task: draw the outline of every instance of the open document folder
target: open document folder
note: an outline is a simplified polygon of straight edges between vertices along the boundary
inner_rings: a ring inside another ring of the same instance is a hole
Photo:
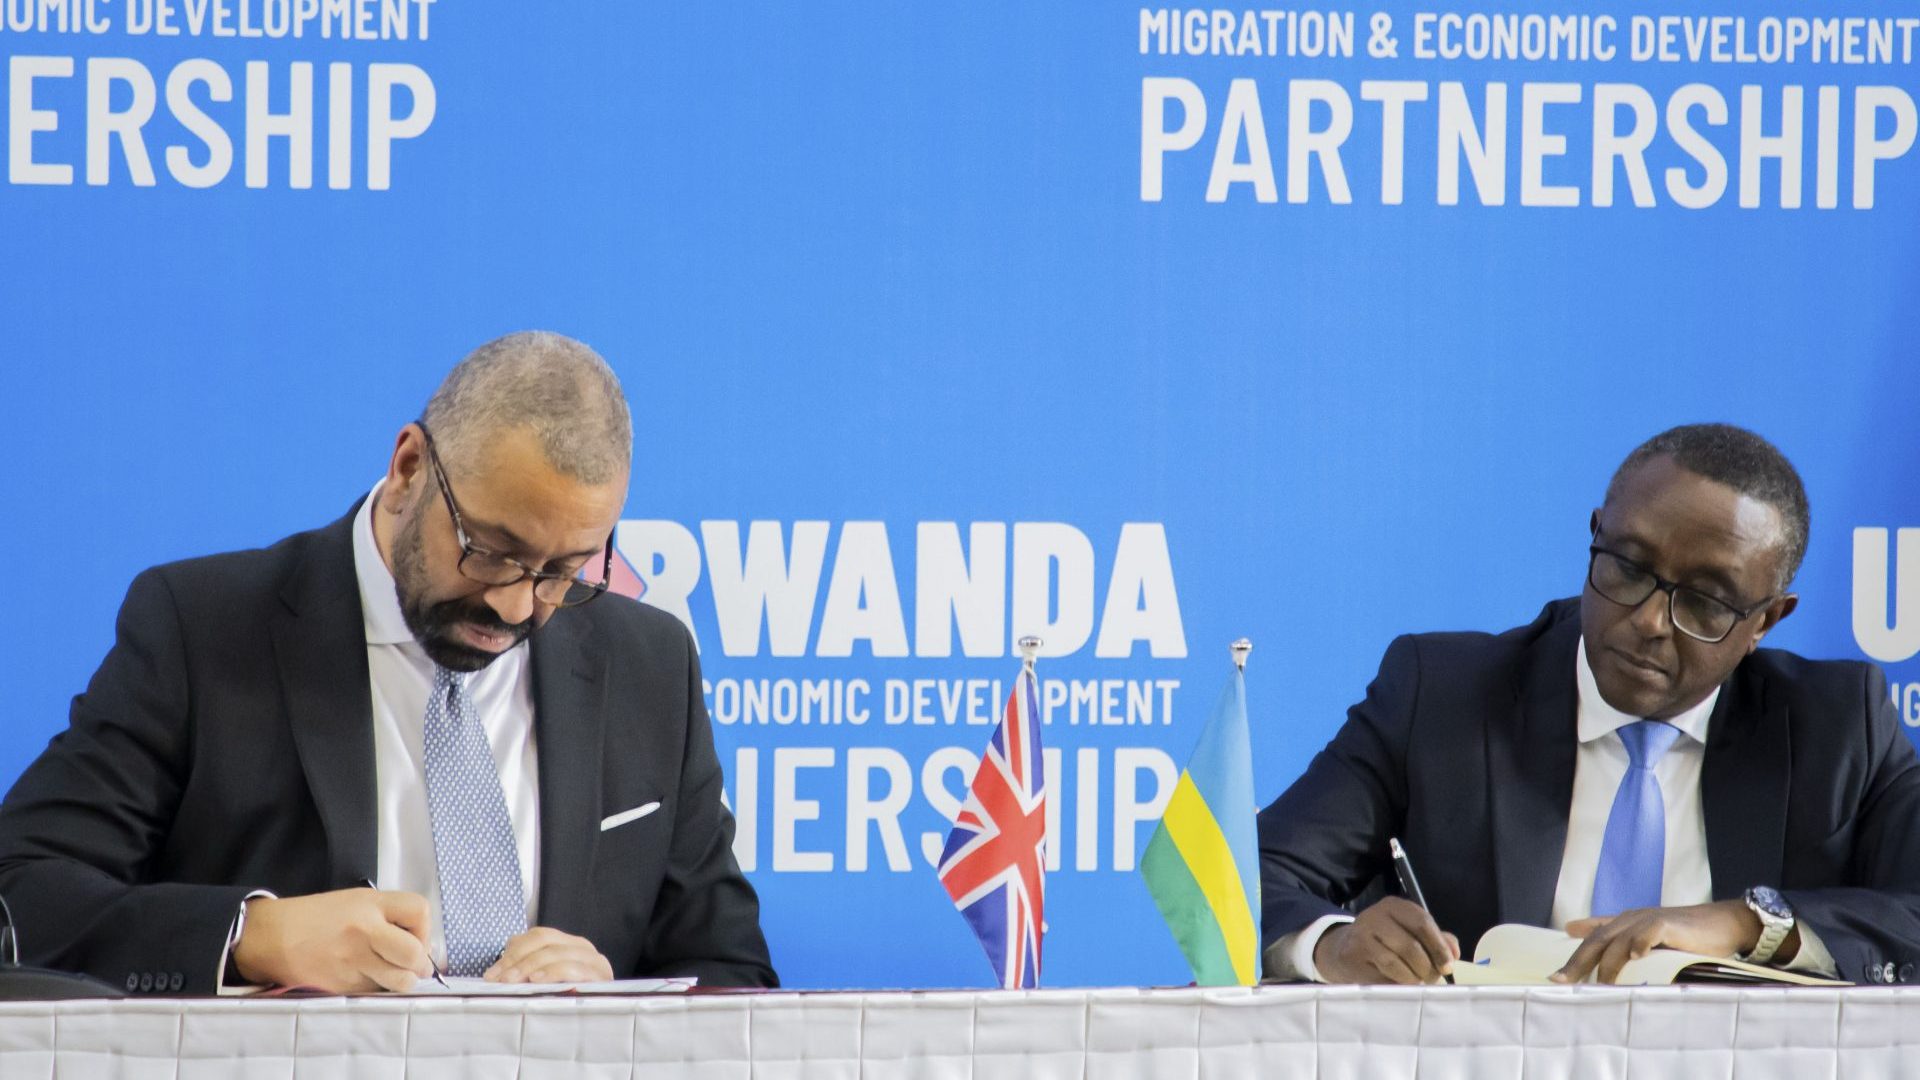
[[[1582,942],[1559,931],[1516,924],[1502,924],[1487,931],[1478,942],[1473,963],[1454,963],[1453,974],[1456,985],[1548,985],[1550,975],[1562,967]],[[1843,986],[1849,983],[1728,959],[1656,947],[1645,957],[1625,963],[1615,984],[1623,986],[1693,983]]]

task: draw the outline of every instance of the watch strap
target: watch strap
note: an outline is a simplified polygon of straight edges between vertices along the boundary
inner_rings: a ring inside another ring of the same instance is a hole
[[[1790,914],[1784,918],[1770,912],[1756,900],[1750,889],[1744,898],[1745,902],[1761,921],[1762,931],[1754,948],[1748,954],[1735,958],[1744,962],[1756,964],[1766,964],[1772,959],[1793,929],[1795,921]]]

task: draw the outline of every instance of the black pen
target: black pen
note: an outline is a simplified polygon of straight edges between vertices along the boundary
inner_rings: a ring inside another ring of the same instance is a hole
[[[1409,858],[1397,838],[1390,838],[1390,852],[1395,871],[1403,893],[1409,899],[1430,915],[1431,913],[1418,882]],[[1454,981],[1451,975],[1442,975],[1446,982],[1450,984]]]
[[[429,947],[429,962],[432,969],[433,978],[444,988],[450,989]],[[373,879],[361,879],[364,886],[377,892],[380,891]]]

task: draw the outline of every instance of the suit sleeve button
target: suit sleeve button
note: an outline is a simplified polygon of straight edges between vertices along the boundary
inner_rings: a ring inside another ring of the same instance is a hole
[[[140,992],[150,992],[153,988],[153,975],[149,972],[145,972],[140,974],[139,985]]]
[[[170,973],[168,980],[168,990],[172,992],[177,992],[181,990],[184,983],[184,979],[182,974],[178,972]]]
[[[125,983],[127,991],[134,992],[138,990],[139,984],[139,978],[137,974],[133,973],[129,973]]]

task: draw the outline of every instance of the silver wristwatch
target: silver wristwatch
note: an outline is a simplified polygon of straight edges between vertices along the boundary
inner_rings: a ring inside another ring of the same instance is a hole
[[[1755,964],[1768,964],[1795,926],[1794,911],[1782,895],[1772,887],[1760,885],[1749,888],[1745,894],[1745,902],[1761,921],[1762,931],[1757,943],[1751,952],[1736,959]]]

